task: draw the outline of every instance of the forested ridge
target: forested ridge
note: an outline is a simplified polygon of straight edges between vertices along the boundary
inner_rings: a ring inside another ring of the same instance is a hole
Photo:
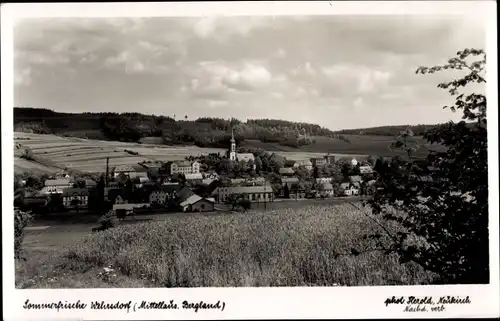
[[[291,147],[298,147],[315,143],[315,137],[330,137],[349,142],[345,135],[362,135],[395,136],[409,127],[419,137],[426,130],[436,125],[398,126],[387,126],[362,129],[354,129],[335,131],[313,124],[273,119],[249,119],[245,123],[235,118],[226,119],[209,117],[202,117],[192,121],[187,115],[176,119],[171,117],[151,115],[136,113],[112,113],[108,112],[92,113],[66,113],[53,111],[48,109],[17,107],[14,110],[14,123],[16,131],[26,131],[43,134],[52,134],[72,136],[94,139],[114,140],[136,142],[146,137],[156,137],[155,142],[163,144],[194,144],[201,147],[227,147],[231,134],[231,128],[238,143],[245,140],[258,140],[265,143],[271,143]]]

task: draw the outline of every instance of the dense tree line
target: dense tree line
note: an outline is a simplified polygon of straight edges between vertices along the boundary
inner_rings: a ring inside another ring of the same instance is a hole
[[[295,148],[314,143],[312,136],[336,137],[332,131],[314,124],[268,119],[255,119],[244,122],[234,118],[227,119],[206,117],[199,118],[193,121],[186,119],[176,120],[170,117],[139,114],[141,113],[83,113],[75,114],[56,112],[48,109],[30,108],[14,108],[14,115],[15,131],[27,131],[44,134],[79,135],[89,138],[96,138],[136,142],[145,137],[159,137],[164,144],[194,144],[201,147],[227,147],[233,130],[238,144],[245,140],[259,140],[266,143],[274,143]]]
[[[385,136],[397,136],[401,133],[409,129],[413,132],[415,136],[423,136],[425,132],[439,125],[420,125],[405,125],[383,126],[369,128],[347,129],[335,132],[339,134],[350,135],[362,135]]]

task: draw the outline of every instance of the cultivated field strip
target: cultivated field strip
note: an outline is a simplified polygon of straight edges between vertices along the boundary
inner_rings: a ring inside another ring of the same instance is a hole
[[[16,172],[35,171],[47,172],[48,173],[61,171],[55,166],[86,172],[105,172],[106,157],[110,158],[109,167],[124,165],[133,165],[140,162],[153,160],[164,161],[181,160],[188,156],[197,156],[215,153],[225,154],[226,150],[219,148],[202,148],[194,146],[176,147],[158,145],[103,141],[64,137],[57,136],[14,132],[15,167]],[[302,152],[293,152],[277,151],[276,154],[292,160],[302,160],[314,157],[323,157],[326,153]],[[29,148],[33,153],[36,159],[43,164],[19,158],[24,152],[24,148]],[[331,154],[340,157],[355,157],[360,160],[364,155],[353,155]],[[21,144],[21,148],[15,148],[17,143]],[[124,150],[139,154],[133,155]]]

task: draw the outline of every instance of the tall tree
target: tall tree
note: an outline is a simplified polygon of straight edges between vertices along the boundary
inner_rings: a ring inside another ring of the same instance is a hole
[[[288,184],[286,183],[283,189],[284,197],[285,198],[290,198],[290,190]]]
[[[424,162],[414,160],[414,147],[411,143],[412,130],[403,131],[394,145],[406,151],[408,157],[395,159],[385,164],[381,162],[377,165],[379,185],[384,187],[383,191],[375,193],[373,200],[369,202],[374,215],[399,226],[397,231],[381,224],[382,229],[381,233],[367,236],[387,252],[394,252],[398,254],[402,262],[412,261],[439,275],[439,282],[446,283],[473,284],[489,282],[488,209],[488,172],[487,155],[486,96],[482,94],[460,92],[471,84],[485,84],[484,70],[486,65],[486,56],[483,50],[467,49],[459,52],[444,65],[418,68],[417,73],[423,74],[434,73],[444,70],[455,70],[466,73],[455,80],[439,84],[439,88],[446,89],[455,99],[454,106],[448,107],[452,112],[461,111],[463,120],[457,123],[451,122],[429,130],[423,136],[430,143],[438,143],[445,147],[445,151],[430,151]]]

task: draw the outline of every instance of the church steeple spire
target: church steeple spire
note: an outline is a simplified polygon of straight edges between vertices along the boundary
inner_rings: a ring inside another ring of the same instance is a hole
[[[230,160],[235,161],[237,157],[236,156],[236,142],[234,136],[234,132],[233,128],[231,128],[232,134],[230,144],[230,150],[229,152]]]

